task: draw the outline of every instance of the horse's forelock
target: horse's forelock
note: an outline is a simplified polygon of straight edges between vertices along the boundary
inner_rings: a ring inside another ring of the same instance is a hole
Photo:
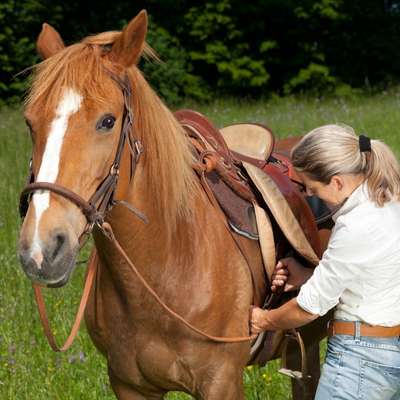
[[[99,34],[93,35],[91,35],[87,37],[82,40],[82,43],[94,45],[103,45],[110,44],[114,43],[116,39],[120,36],[122,32],[120,31],[107,31],[109,32],[104,32]]]
[[[33,67],[33,76],[31,89],[28,94],[25,100],[25,105],[30,105],[38,103],[48,112],[50,108],[54,108],[66,87],[71,88],[81,93],[86,97],[102,102],[108,98],[108,93],[102,90],[104,85],[98,84],[108,77],[105,67],[106,61],[104,56],[109,48],[121,32],[106,32],[101,34],[87,37],[79,43],[71,45]]]

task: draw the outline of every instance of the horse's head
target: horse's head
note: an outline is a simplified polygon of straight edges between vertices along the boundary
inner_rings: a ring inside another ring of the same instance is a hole
[[[33,146],[32,157],[32,174],[34,181],[55,184],[67,189],[88,201],[109,173],[117,152],[125,113],[124,96],[115,78],[124,76],[138,61],[145,45],[145,37],[147,29],[147,15],[143,10],[128,25],[123,32],[109,32],[88,38],[80,43],[65,47],[59,34],[45,23],[37,42],[37,48],[44,61],[37,66],[31,91],[26,103],[25,118],[31,134]],[[76,255],[79,249],[79,239],[86,228],[88,221],[76,203],[56,192],[42,189],[34,191],[21,229],[19,243],[19,256],[26,274],[34,281],[53,286],[61,286],[67,282],[75,263]]]

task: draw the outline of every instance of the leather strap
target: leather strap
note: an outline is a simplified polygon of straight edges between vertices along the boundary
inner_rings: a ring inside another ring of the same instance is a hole
[[[96,253],[93,253],[90,260],[83,292],[79,308],[71,332],[63,346],[59,347],[52,332],[47,315],[46,308],[40,285],[33,284],[34,291],[41,321],[43,326],[44,332],[52,349],[56,352],[64,352],[68,350],[72,344],[78,332],[94,279],[97,269],[97,263],[92,259]],[[104,222],[99,228],[103,233],[112,243],[150,295],[157,301],[164,310],[174,318],[178,320],[191,330],[207,339],[215,342],[230,343],[246,342],[256,339],[257,335],[249,336],[224,337],[211,335],[201,330],[194,326],[183,317],[170,308],[159,296],[148,283],[130,259],[116,238],[109,223]]]
[[[33,192],[42,190],[46,190],[51,191],[62,196],[66,198],[80,208],[83,213],[90,223],[95,221],[96,210],[93,205],[88,202],[76,193],[64,187],[54,183],[42,182],[35,182],[29,184],[22,190],[21,194],[21,198]]]
[[[395,337],[400,336],[400,325],[394,326],[395,327],[374,326],[362,323],[360,325],[360,336],[386,337]],[[348,321],[339,321],[335,320],[329,322],[328,329],[328,336],[330,337],[337,334],[344,335],[356,336],[356,323]]]
[[[57,344],[51,329],[47,315],[45,302],[42,293],[42,287],[36,284],[32,284],[34,291],[35,298],[38,308],[39,314],[45,334],[52,349],[56,352],[64,352],[68,350],[72,344],[78,332],[82,320],[89,296],[97,269],[97,264],[94,259],[96,253],[93,252],[89,260],[89,267],[87,271],[83,292],[77,313],[70,333],[64,344],[60,348]]]

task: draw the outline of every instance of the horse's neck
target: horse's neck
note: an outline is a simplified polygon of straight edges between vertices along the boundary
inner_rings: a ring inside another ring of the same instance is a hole
[[[121,168],[121,173],[116,198],[126,201],[143,213],[148,218],[148,223],[145,223],[125,207],[121,205],[115,206],[110,214],[109,219],[117,239],[135,264],[149,272],[153,268],[156,274],[162,269],[173,268],[170,274],[179,274],[179,269],[185,269],[190,263],[190,258],[195,250],[195,244],[201,236],[206,235],[208,230],[206,203],[204,194],[199,192],[198,196],[193,197],[192,215],[188,217],[181,216],[174,224],[177,228],[171,233],[171,228],[167,221],[160,217],[160,210],[156,209],[156,203],[154,199],[157,193],[149,193],[144,189],[146,184],[143,177],[146,175],[139,164],[132,182],[129,176],[129,160],[124,158]],[[98,247],[108,246],[113,247],[102,240]],[[114,254],[113,262],[119,258],[119,254]],[[113,253],[110,247],[108,254]],[[111,260],[106,261],[109,265]],[[175,262],[175,258],[180,260]]]
[[[209,240],[214,245],[211,235],[211,224],[207,220],[202,197],[194,200],[194,215],[189,219],[182,218],[177,224],[172,239],[167,233],[168,228],[157,217],[158,213],[153,208],[152,200],[133,196],[129,200],[148,217],[149,221],[146,225],[122,206],[117,206],[111,211],[110,222],[117,240],[126,252],[129,258],[153,290],[172,308],[184,315],[188,312],[189,305],[182,304],[182,293],[186,293],[198,303],[208,304],[213,295],[210,291],[215,281],[213,267],[214,255],[205,244]],[[150,307],[155,302],[150,300],[151,296],[137,276],[111,243],[102,236],[96,238],[96,245],[101,262],[97,284],[98,290],[96,295],[99,309],[105,310],[111,307],[125,318],[139,320],[147,315]],[[156,311],[162,313],[162,307],[157,307]],[[218,226],[214,231],[219,237]]]

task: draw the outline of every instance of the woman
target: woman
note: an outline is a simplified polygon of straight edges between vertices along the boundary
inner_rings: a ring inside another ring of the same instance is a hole
[[[291,257],[278,261],[272,284],[272,290],[282,285],[286,291],[301,287],[298,296],[277,309],[268,311],[257,308],[252,308],[251,327],[252,333],[268,330],[287,329],[302,326],[323,315],[335,306],[334,317],[328,328],[328,349],[316,395],[317,400],[342,399],[366,399],[371,400],[400,399],[400,168],[395,156],[385,144],[362,135],[358,138],[351,127],[337,125],[326,125],[312,131],[302,138],[292,152],[293,165],[306,186],[308,195],[317,195],[336,211],[333,217],[335,223],[328,246],[319,264],[314,271],[304,267]]]

